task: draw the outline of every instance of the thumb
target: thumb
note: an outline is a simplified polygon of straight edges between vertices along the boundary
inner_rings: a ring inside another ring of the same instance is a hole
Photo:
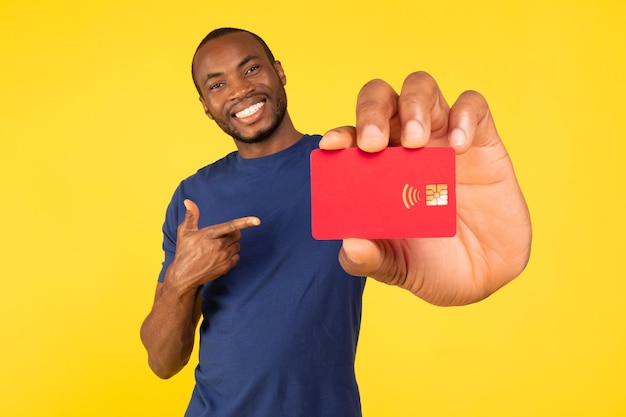
[[[380,270],[384,257],[382,251],[374,241],[362,239],[345,239],[339,254],[339,261],[342,267],[348,274],[356,276],[367,276],[371,277],[377,275],[376,272]]]
[[[185,199],[183,203],[186,209],[185,217],[181,223],[179,227],[179,231],[197,231],[198,229],[199,209],[195,203],[191,200]]]
[[[347,148],[356,147],[356,128],[349,126],[344,126],[326,132],[320,141],[319,144],[320,149],[331,150],[335,150]]]

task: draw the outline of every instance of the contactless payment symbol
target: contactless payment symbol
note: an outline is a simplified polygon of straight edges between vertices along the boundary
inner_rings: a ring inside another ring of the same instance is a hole
[[[426,206],[448,206],[448,184],[430,184],[426,186],[426,190],[425,194],[426,200]]]
[[[449,201],[448,186],[447,184],[429,184],[425,186],[425,200],[426,206],[447,206]],[[419,190],[409,184],[405,184],[402,191],[402,200],[405,207],[409,209],[421,201]]]
[[[414,187],[409,185],[410,184],[405,184],[402,193],[402,198],[405,208],[409,209],[420,201],[420,191]]]

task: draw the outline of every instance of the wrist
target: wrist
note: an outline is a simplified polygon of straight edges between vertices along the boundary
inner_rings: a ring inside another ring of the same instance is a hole
[[[194,298],[197,293],[198,289],[202,287],[202,284],[195,283],[195,280],[189,279],[184,275],[179,272],[174,263],[172,263],[168,268],[165,275],[163,284],[164,290],[173,294],[179,299]]]

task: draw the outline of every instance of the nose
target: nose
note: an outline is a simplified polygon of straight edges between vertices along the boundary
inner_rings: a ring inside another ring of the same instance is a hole
[[[248,94],[253,90],[253,84],[244,77],[237,77],[230,81],[231,90],[230,91],[230,100],[236,99],[240,99],[244,97]]]

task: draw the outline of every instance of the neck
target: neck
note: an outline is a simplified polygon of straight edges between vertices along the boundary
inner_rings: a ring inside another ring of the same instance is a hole
[[[303,134],[296,130],[288,114],[285,114],[284,118],[281,124],[271,136],[260,142],[251,144],[235,141],[235,144],[241,157],[245,159],[251,159],[270,155],[281,151],[291,146],[300,140]]]

